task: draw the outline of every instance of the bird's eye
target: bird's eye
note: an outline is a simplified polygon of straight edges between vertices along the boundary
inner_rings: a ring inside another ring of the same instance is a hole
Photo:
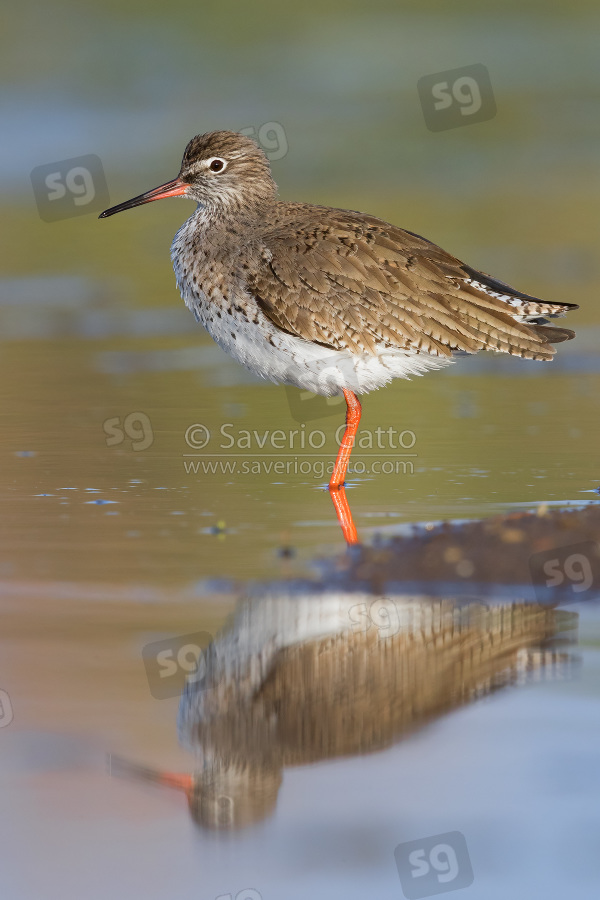
[[[227,164],[226,160],[219,158],[211,158],[208,162],[208,167],[211,171],[216,172],[221,172],[226,168]]]

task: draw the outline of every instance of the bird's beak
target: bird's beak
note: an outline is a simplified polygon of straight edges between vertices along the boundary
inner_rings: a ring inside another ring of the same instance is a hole
[[[170,197],[185,196],[189,185],[177,178],[156,188],[106,210],[99,215],[99,218],[107,217],[119,212],[156,200]]]

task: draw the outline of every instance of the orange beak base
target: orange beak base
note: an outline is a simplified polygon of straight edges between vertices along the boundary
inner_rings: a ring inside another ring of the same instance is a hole
[[[127,209],[133,208],[155,200],[172,197],[185,196],[189,185],[177,178],[156,188],[104,211],[99,216],[99,218],[105,218]]]

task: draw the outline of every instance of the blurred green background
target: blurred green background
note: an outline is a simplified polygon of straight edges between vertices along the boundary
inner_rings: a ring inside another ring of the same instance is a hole
[[[383,389],[365,398],[363,427],[415,431],[415,474],[355,478],[348,497],[362,538],[412,522],[485,515],[504,509],[587,500],[597,484],[600,307],[597,300],[600,102],[599,11],[593,2],[375,2],[231,3],[102,1],[91,6],[59,0],[50,4],[27,2],[5,6],[1,42],[3,140],[0,147],[3,265],[0,283],[0,376],[4,508],[0,573],[4,578],[190,584],[209,590],[216,579],[302,573],[316,553],[343,545],[329,497],[312,477],[186,475],[183,464],[186,429],[197,421],[216,431],[226,421],[245,429],[296,429],[285,388],[255,381],[214,346],[184,307],[175,287],[169,256],[171,237],[194,208],[190,201],[153,204],[100,223],[96,211],[48,223],[40,219],[30,179],[33,168],[92,153],[100,157],[113,204],[175,177],[185,144],[196,133],[222,128],[239,130],[277,122],[289,150],[272,164],[282,198],[360,209],[424,235],[468,262],[534,295],[582,304],[567,324],[579,332],[550,365],[486,356],[461,361],[453,369]],[[416,87],[421,77],[482,63],[490,75],[498,112],[488,120],[433,133],[426,127]],[[152,424],[152,445],[136,452],[130,439],[108,447],[103,422],[142,411]],[[326,459],[335,455],[334,432],[343,415],[338,413],[308,424],[327,432]]]

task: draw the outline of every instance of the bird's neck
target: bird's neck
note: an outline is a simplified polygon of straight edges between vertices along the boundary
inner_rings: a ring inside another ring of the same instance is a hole
[[[233,203],[225,204],[200,205],[184,225],[185,230],[190,237],[192,233],[199,234],[210,239],[212,243],[239,245],[241,240],[246,240],[261,231],[265,222],[269,220],[269,211],[276,201],[264,201],[250,205]]]

